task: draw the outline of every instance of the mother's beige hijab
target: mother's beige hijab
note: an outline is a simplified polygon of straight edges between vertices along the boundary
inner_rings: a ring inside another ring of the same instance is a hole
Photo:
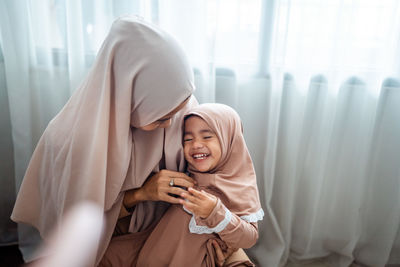
[[[191,95],[194,90],[192,71],[180,47],[172,37],[158,28],[135,18],[120,18],[115,21],[99,52],[96,60],[88,76],[56,117],[49,123],[34,152],[22,183],[12,215],[14,221],[28,223],[37,228],[44,239],[48,237],[49,232],[60,223],[65,213],[73,206],[85,200],[93,201],[104,208],[106,219],[105,234],[99,249],[98,260],[104,252],[111,237],[122,202],[124,190],[140,187],[152,171],[157,171],[164,152],[164,166],[171,170],[183,170],[184,162],[181,146],[182,115],[196,100],[191,98],[190,103],[174,117],[172,125],[167,129],[158,129],[147,133],[137,128],[153,122],[170,112]],[[136,208],[131,225],[131,231],[137,231],[152,220],[152,207],[143,203]],[[148,210],[151,214],[144,214]]]

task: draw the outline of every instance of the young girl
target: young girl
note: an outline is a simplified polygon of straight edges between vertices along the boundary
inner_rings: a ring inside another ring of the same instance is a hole
[[[185,116],[184,135],[183,141],[185,158],[188,164],[188,171],[198,184],[193,188],[189,188],[187,192],[181,194],[180,205],[171,206],[148,238],[139,255],[137,266],[216,266],[213,243],[218,242],[223,249],[232,248],[249,248],[256,243],[258,236],[257,221],[262,219],[264,214],[260,204],[254,168],[242,134],[242,126],[238,114],[230,107],[220,104],[203,104],[194,108]],[[233,262],[226,266],[247,265],[252,263],[243,262]],[[172,178],[169,185],[175,185]]]

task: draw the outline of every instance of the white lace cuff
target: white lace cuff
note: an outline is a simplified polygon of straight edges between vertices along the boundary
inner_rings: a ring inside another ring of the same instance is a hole
[[[241,216],[240,218],[250,223],[252,222],[256,222],[263,219],[264,213],[262,208],[260,209],[255,213],[249,214],[250,215]]]
[[[224,230],[231,220],[232,216],[232,214],[228,209],[224,207],[225,211],[225,216],[224,218],[219,224],[212,228],[210,228],[206,226],[201,226],[196,224],[196,221],[194,216],[192,216],[192,217],[189,224],[189,229],[191,233],[199,234],[203,234],[218,233]]]

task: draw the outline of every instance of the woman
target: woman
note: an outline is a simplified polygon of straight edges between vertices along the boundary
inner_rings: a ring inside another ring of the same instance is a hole
[[[43,239],[47,239],[50,232],[59,225],[65,212],[78,203],[89,200],[96,203],[104,210],[105,227],[94,264],[121,266],[134,264],[136,253],[156,222],[160,219],[168,203],[178,203],[178,200],[169,194],[181,194],[184,189],[167,186],[172,178],[177,186],[193,186],[193,180],[181,172],[184,168],[184,159],[181,147],[182,114],[190,107],[197,104],[195,98],[191,96],[194,90],[192,71],[182,50],[173,38],[161,30],[140,20],[129,18],[121,18],[115,21],[99,52],[95,62],[88,76],[56,117],[49,123],[34,152],[22,183],[12,215],[13,221],[31,224],[38,229]]]

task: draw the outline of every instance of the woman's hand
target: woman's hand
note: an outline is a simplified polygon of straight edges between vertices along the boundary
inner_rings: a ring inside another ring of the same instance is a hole
[[[217,197],[204,191],[204,190],[199,191],[194,189],[190,187],[189,192],[183,192],[180,196],[188,201],[180,199],[180,203],[189,211],[201,218],[207,218],[210,214],[214,208],[217,202]]]
[[[188,188],[194,186],[195,182],[192,178],[183,173],[174,171],[166,170],[161,170],[160,172],[156,173],[147,179],[145,183],[138,191],[142,201],[148,200],[157,201],[163,201],[175,204],[179,204],[179,198],[171,196],[170,194],[179,196],[187,191],[179,187]],[[171,180],[174,186],[170,186]]]

